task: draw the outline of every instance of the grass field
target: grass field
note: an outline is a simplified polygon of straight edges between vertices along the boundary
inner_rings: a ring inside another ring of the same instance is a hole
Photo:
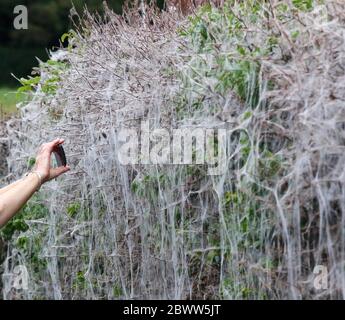
[[[0,90],[0,115],[9,115],[17,112],[16,105],[16,103],[20,102],[22,98],[21,95],[16,93],[16,88],[11,88],[1,87]]]

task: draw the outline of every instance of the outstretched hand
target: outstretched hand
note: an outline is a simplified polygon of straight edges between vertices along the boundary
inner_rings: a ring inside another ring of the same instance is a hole
[[[64,139],[56,139],[48,143],[45,143],[40,147],[36,157],[36,161],[35,165],[34,170],[40,174],[42,178],[42,184],[53,179],[70,170],[70,166],[63,166],[55,168],[51,168],[51,155],[54,150],[60,145],[64,143]]]

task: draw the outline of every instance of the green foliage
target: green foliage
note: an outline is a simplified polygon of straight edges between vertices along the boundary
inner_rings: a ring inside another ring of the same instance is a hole
[[[158,175],[150,174],[146,174],[145,176],[140,179],[136,179],[132,182],[131,187],[131,191],[135,194],[142,198],[150,199],[154,204],[158,198],[159,194],[159,190],[160,188],[164,188],[164,186],[167,181],[166,176],[163,174],[156,174]]]
[[[293,5],[298,9],[304,11],[308,11],[312,9],[314,5],[314,0],[292,0]]]
[[[38,274],[42,274],[46,272],[47,262],[46,258],[41,255],[44,230],[46,230],[45,222],[49,213],[48,208],[43,205],[37,195],[36,195],[21,209],[19,213],[12,218],[0,231],[0,237],[12,244],[22,257],[30,263],[31,271]],[[40,230],[30,227],[30,222],[39,221]]]
[[[30,92],[36,90],[40,86],[43,93],[47,95],[54,95],[58,88],[58,84],[61,80],[61,75],[65,72],[68,66],[65,62],[50,60],[49,58],[46,63],[41,63],[40,67],[41,73],[43,70],[45,75],[46,74],[49,76],[43,80],[41,76],[37,76],[33,77],[29,76],[27,79],[23,78],[19,79],[22,86],[18,88],[17,92],[19,93]]]
[[[255,48],[249,43],[245,44],[242,40],[244,36],[246,28],[245,23],[234,14],[230,7],[226,7],[221,10],[210,6],[211,5],[205,5],[198,11],[197,15],[189,18],[190,22],[187,28],[180,30],[180,35],[185,38],[192,44],[200,58],[194,56],[191,62],[189,75],[182,75],[182,81],[187,89],[194,83],[199,83],[202,87],[204,81],[210,79],[216,82],[214,87],[216,92],[219,92],[222,96],[226,96],[230,90],[236,93],[240,99],[252,108],[255,108],[259,101],[259,85],[258,76],[261,67],[257,61],[259,56],[267,54],[267,48]],[[259,18],[261,14],[259,7],[256,2],[250,2],[247,6],[243,8],[244,14],[250,12],[254,20]],[[233,43],[234,51],[226,55],[219,52],[219,47],[223,43]],[[202,106],[203,97],[196,97],[195,101],[191,102],[194,111]],[[220,26],[228,26],[228,31],[224,32]],[[183,110],[183,106],[178,106],[178,111]],[[179,105],[183,104],[183,97],[180,104]],[[210,60],[211,56],[214,61]]]
[[[10,240],[15,233],[18,232],[23,232],[27,230],[28,230],[28,226],[25,221],[25,217],[24,216],[23,211],[19,213],[6,224],[0,231],[0,235],[6,240]]]
[[[41,77],[39,76],[31,77],[30,75],[27,79],[23,78],[20,79],[20,82],[22,86],[18,88],[17,92],[20,93],[26,92],[34,90],[39,83],[40,83]]]
[[[256,78],[260,67],[254,62],[248,60],[238,61],[228,61],[227,67],[224,71],[219,73],[218,78],[219,82],[217,88],[221,93],[225,94],[229,90],[234,90],[242,100],[249,104],[253,109],[257,105],[259,98],[259,92],[258,81]],[[253,83],[255,84],[253,89],[252,84]]]
[[[267,150],[265,150],[261,155],[259,159],[259,172],[260,176],[266,179],[272,178],[277,175],[280,170],[282,169],[283,165],[283,159],[278,155],[271,152]]]
[[[68,31],[70,32],[64,33],[61,37],[61,41],[64,45],[64,43],[68,43],[67,49],[70,51],[72,50],[72,45],[71,43],[74,38],[75,38],[76,34],[77,33],[73,30]]]
[[[73,218],[80,212],[81,208],[81,204],[79,202],[75,202],[71,204],[67,207],[67,214],[72,218]]]
[[[121,287],[118,285],[114,285],[113,290],[113,295],[115,298],[119,298],[123,295],[123,291]]]
[[[248,286],[242,285],[240,281],[233,276],[230,275],[225,278],[221,284],[220,289],[220,294],[223,299],[233,299],[250,300],[254,299],[263,300],[268,300],[268,295],[263,289],[262,291],[258,290],[253,286]]]
[[[78,271],[76,274],[76,275],[74,283],[74,287],[80,289],[84,288],[86,285],[86,281],[85,276],[83,271]]]
[[[49,211],[46,207],[39,202],[37,197],[33,197],[33,199],[26,204],[20,211],[17,215],[12,218],[0,231],[0,236],[6,240],[10,240],[16,234],[27,231],[30,228],[26,222],[28,220],[34,220],[41,219],[47,216]]]

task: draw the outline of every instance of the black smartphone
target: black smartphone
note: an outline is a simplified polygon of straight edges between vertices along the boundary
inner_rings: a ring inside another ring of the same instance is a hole
[[[63,148],[62,145],[56,146],[53,152],[55,156],[55,157],[58,167],[62,166],[66,166],[67,164],[66,156]]]

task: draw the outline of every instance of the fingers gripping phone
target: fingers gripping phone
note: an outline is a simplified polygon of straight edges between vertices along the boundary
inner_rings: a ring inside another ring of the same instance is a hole
[[[67,164],[66,156],[63,148],[62,145],[57,145],[59,146],[55,147],[54,151],[53,151],[57,164],[58,167],[62,166],[66,166]]]

